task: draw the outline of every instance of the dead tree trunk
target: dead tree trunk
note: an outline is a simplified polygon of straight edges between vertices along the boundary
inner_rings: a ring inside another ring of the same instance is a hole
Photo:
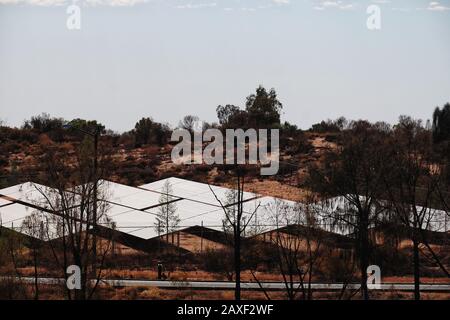
[[[419,242],[417,238],[417,233],[415,229],[413,232],[413,262],[414,284],[414,299],[416,300],[420,300],[420,265],[419,246]]]
[[[367,283],[367,269],[369,265],[368,259],[369,253],[368,224],[366,214],[362,214],[361,217],[359,232],[360,237],[359,246],[360,244],[359,260],[360,264],[361,284],[361,293],[364,300],[369,300],[369,297]]]

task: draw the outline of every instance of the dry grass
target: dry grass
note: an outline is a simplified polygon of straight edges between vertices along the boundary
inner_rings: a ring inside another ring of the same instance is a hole
[[[222,244],[207,239],[188,233],[180,232],[180,247],[189,251],[198,253],[202,250],[220,250],[226,247]]]
[[[304,201],[307,195],[307,191],[299,188],[284,184],[278,181],[270,180],[258,181],[260,180],[254,180],[250,182],[246,182],[245,189],[246,191],[261,194],[267,196],[271,196],[293,201]],[[227,187],[233,187],[231,184]]]

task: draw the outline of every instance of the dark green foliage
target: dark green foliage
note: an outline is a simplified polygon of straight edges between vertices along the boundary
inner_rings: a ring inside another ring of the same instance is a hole
[[[67,126],[68,128],[68,132],[72,135],[83,137],[84,135],[83,131],[95,134],[95,132],[101,133],[105,133],[105,126],[95,120],[87,120],[76,118],[69,122]]]
[[[48,135],[53,141],[59,142],[63,140],[64,135],[64,131],[63,126],[65,122],[63,118],[50,117],[50,115],[46,113],[42,113],[41,115],[31,117],[31,119],[24,122],[22,129],[31,130],[39,134],[43,134],[44,133]]]
[[[269,92],[264,87],[260,86],[256,90],[256,94],[252,94],[247,97],[246,106],[246,110],[248,114],[249,119],[249,123],[252,127],[257,128],[272,128],[278,126],[280,123],[280,114],[282,107],[282,103],[278,100],[276,91],[272,88]]]
[[[133,131],[132,130],[133,135],[134,133],[136,146],[154,143],[160,146],[166,144],[170,135],[170,128],[166,125],[153,121],[153,119],[148,117],[149,118],[143,118],[137,122]]]
[[[335,120],[331,120],[329,119],[316,124],[313,124],[310,130],[310,131],[320,133],[326,133],[339,132],[343,130],[347,125],[348,124],[347,120],[343,117],[341,117]]]
[[[240,128],[245,129],[249,128],[262,129],[278,128],[280,125],[280,115],[282,107],[282,103],[278,99],[275,89],[267,91],[264,87],[260,86],[256,89],[256,93],[249,95],[246,99],[245,110],[242,110],[238,107],[234,105],[219,105],[216,110],[219,122],[223,129],[230,128]]]
[[[41,133],[45,133],[57,130],[62,129],[64,122],[65,121],[61,118],[50,117],[50,115],[46,113],[42,113],[41,115],[31,117],[31,119],[26,121],[25,122],[23,126],[24,129],[33,129]]]
[[[450,140],[450,103],[446,103],[442,108],[436,107],[436,108],[433,114],[433,142],[437,143]]]

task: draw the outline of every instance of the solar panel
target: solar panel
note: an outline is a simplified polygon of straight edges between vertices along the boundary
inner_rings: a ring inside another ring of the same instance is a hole
[[[198,225],[199,226],[203,224],[211,227],[216,226],[220,227],[222,224],[223,215],[224,215],[222,208],[215,206],[197,202],[189,200],[182,200],[175,203],[176,207],[176,214],[180,217],[180,222],[179,224],[180,228],[184,228]],[[151,212],[158,213],[157,209],[152,209]]]
[[[179,228],[185,228],[193,226],[202,226],[221,231],[223,230],[223,223],[226,218],[224,211],[213,195],[208,185],[195,182],[192,184],[198,192],[201,188],[205,193],[195,194],[188,189],[191,185],[190,181],[176,178],[169,178],[140,187],[148,188],[160,192],[165,181],[169,181],[173,190],[173,195],[182,196],[177,192],[181,192],[187,199],[180,200],[175,203],[177,209],[176,213],[180,218]],[[243,202],[243,221],[247,221],[251,218],[249,225],[253,228],[263,231],[263,226],[267,231],[267,217],[269,209],[269,205],[277,199],[273,197],[263,197],[259,198],[254,194],[245,192],[244,199],[248,201]],[[214,191],[226,198],[226,194],[229,189],[221,187],[213,187]],[[157,214],[159,208],[154,208],[146,211]],[[295,202],[284,200],[285,205],[295,205]],[[211,204],[204,202],[204,200],[213,202]],[[230,211],[234,206],[229,206]],[[224,201],[224,205],[228,202]]]
[[[115,230],[128,234],[131,234],[140,238],[144,239],[148,239],[157,236],[157,233],[155,227],[156,215],[150,213],[132,209],[118,205],[109,205],[106,214],[110,220],[115,226]],[[137,232],[137,230],[144,230],[146,231]],[[111,225],[105,225],[105,227],[109,227]]]
[[[0,207],[8,205],[12,203],[12,202],[9,201],[0,197]]]
[[[422,224],[422,228],[432,231],[441,232],[446,232],[450,231],[450,225],[447,213],[445,211],[429,208],[423,209],[425,208],[417,205],[416,211],[426,217]],[[413,220],[412,215],[411,216],[411,220]]]
[[[159,211],[159,207],[150,209],[143,211],[135,210],[118,205],[110,205],[107,211],[107,215],[116,226],[115,230],[144,239],[149,239],[159,236],[156,228],[157,218]],[[178,230],[192,226],[204,224],[221,227],[222,223],[223,212],[221,208],[214,206],[199,203],[186,200],[177,201],[175,214],[180,218],[180,222],[176,229]]]
[[[108,217],[116,224],[116,230],[128,234],[145,239],[149,239],[158,236],[156,225],[160,207],[145,210],[145,212],[131,209],[118,205],[111,205],[107,213]],[[175,230],[184,229],[193,226],[201,226],[202,224],[206,227],[212,228],[218,230],[222,230],[222,220],[224,216],[222,208],[215,206],[188,200],[180,200],[175,203],[175,206],[171,206],[176,210],[174,214],[178,216],[180,221]]]
[[[129,207],[134,209],[139,210],[152,207],[159,206],[159,200],[161,196],[159,193],[128,186],[108,181],[103,181],[99,184],[101,189],[105,195],[105,200],[111,203]]]
[[[182,198],[217,206],[221,206],[214,195],[215,194],[224,205],[227,200],[227,195],[232,189],[216,186],[211,186],[214,193],[210,189],[210,185],[178,178],[173,177],[140,186],[141,188],[162,193],[164,185],[168,180],[173,191],[172,195]],[[244,200],[255,198],[255,194],[248,192],[244,192],[243,197]]]
[[[280,214],[282,209],[290,210],[294,210],[296,203],[292,201],[280,199],[278,198],[265,196],[260,198],[243,203],[244,214],[243,218],[248,224],[249,229],[257,230],[259,233],[277,229],[277,228],[285,225],[284,221],[280,219],[277,226],[274,220],[275,216]],[[251,218],[250,222],[247,221]]]
[[[330,198],[316,205],[316,210],[319,212],[318,217],[322,222],[325,230],[344,235],[354,232],[349,226],[345,227],[343,226],[339,228],[331,227],[332,216],[339,212],[343,214],[347,213],[355,207],[343,196],[337,196],[339,197]],[[426,208],[427,212],[423,214],[426,217],[422,224],[422,228],[432,231],[442,232],[446,232],[450,230],[450,225],[445,211],[430,208]],[[417,212],[421,212],[424,208],[420,206],[417,206]],[[364,199],[361,195],[360,199]]]
[[[15,221],[19,221],[32,213],[35,210],[28,207],[18,204],[14,204],[1,208],[0,209],[0,220],[2,225],[4,226],[13,224],[16,225]]]
[[[440,232],[449,232],[450,230],[450,220],[446,211],[431,209],[431,218],[427,225],[426,226],[427,222],[424,222],[424,228],[428,228],[430,230]]]
[[[21,204],[14,204],[0,208],[0,216],[1,226],[15,231],[44,241],[52,240],[59,237],[57,232],[55,216],[52,215]],[[34,221],[35,225],[24,224],[32,214],[36,214],[36,218]]]
[[[13,186],[6,188],[0,190],[0,196],[7,199],[12,201],[17,200],[25,202],[29,204],[37,205],[43,208],[49,208],[49,202],[44,195],[54,194],[55,190],[51,188],[35,183],[29,182],[24,183]]]

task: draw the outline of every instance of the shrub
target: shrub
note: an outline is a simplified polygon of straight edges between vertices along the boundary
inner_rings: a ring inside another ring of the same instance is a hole
[[[223,273],[231,282],[233,275],[233,261],[234,259],[232,250],[228,248],[217,250],[215,250],[208,248],[203,253],[199,254],[199,258],[204,270],[210,272]]]
[[[320,123],[314,124],[312,126],[310,130],[310,131],[319,133],[334,132],[339,132],[343,130],[346,126],[348,122],[344,117],[340,117],[339,119],[333,120],[328,119],[327,121],[321,121]]]

